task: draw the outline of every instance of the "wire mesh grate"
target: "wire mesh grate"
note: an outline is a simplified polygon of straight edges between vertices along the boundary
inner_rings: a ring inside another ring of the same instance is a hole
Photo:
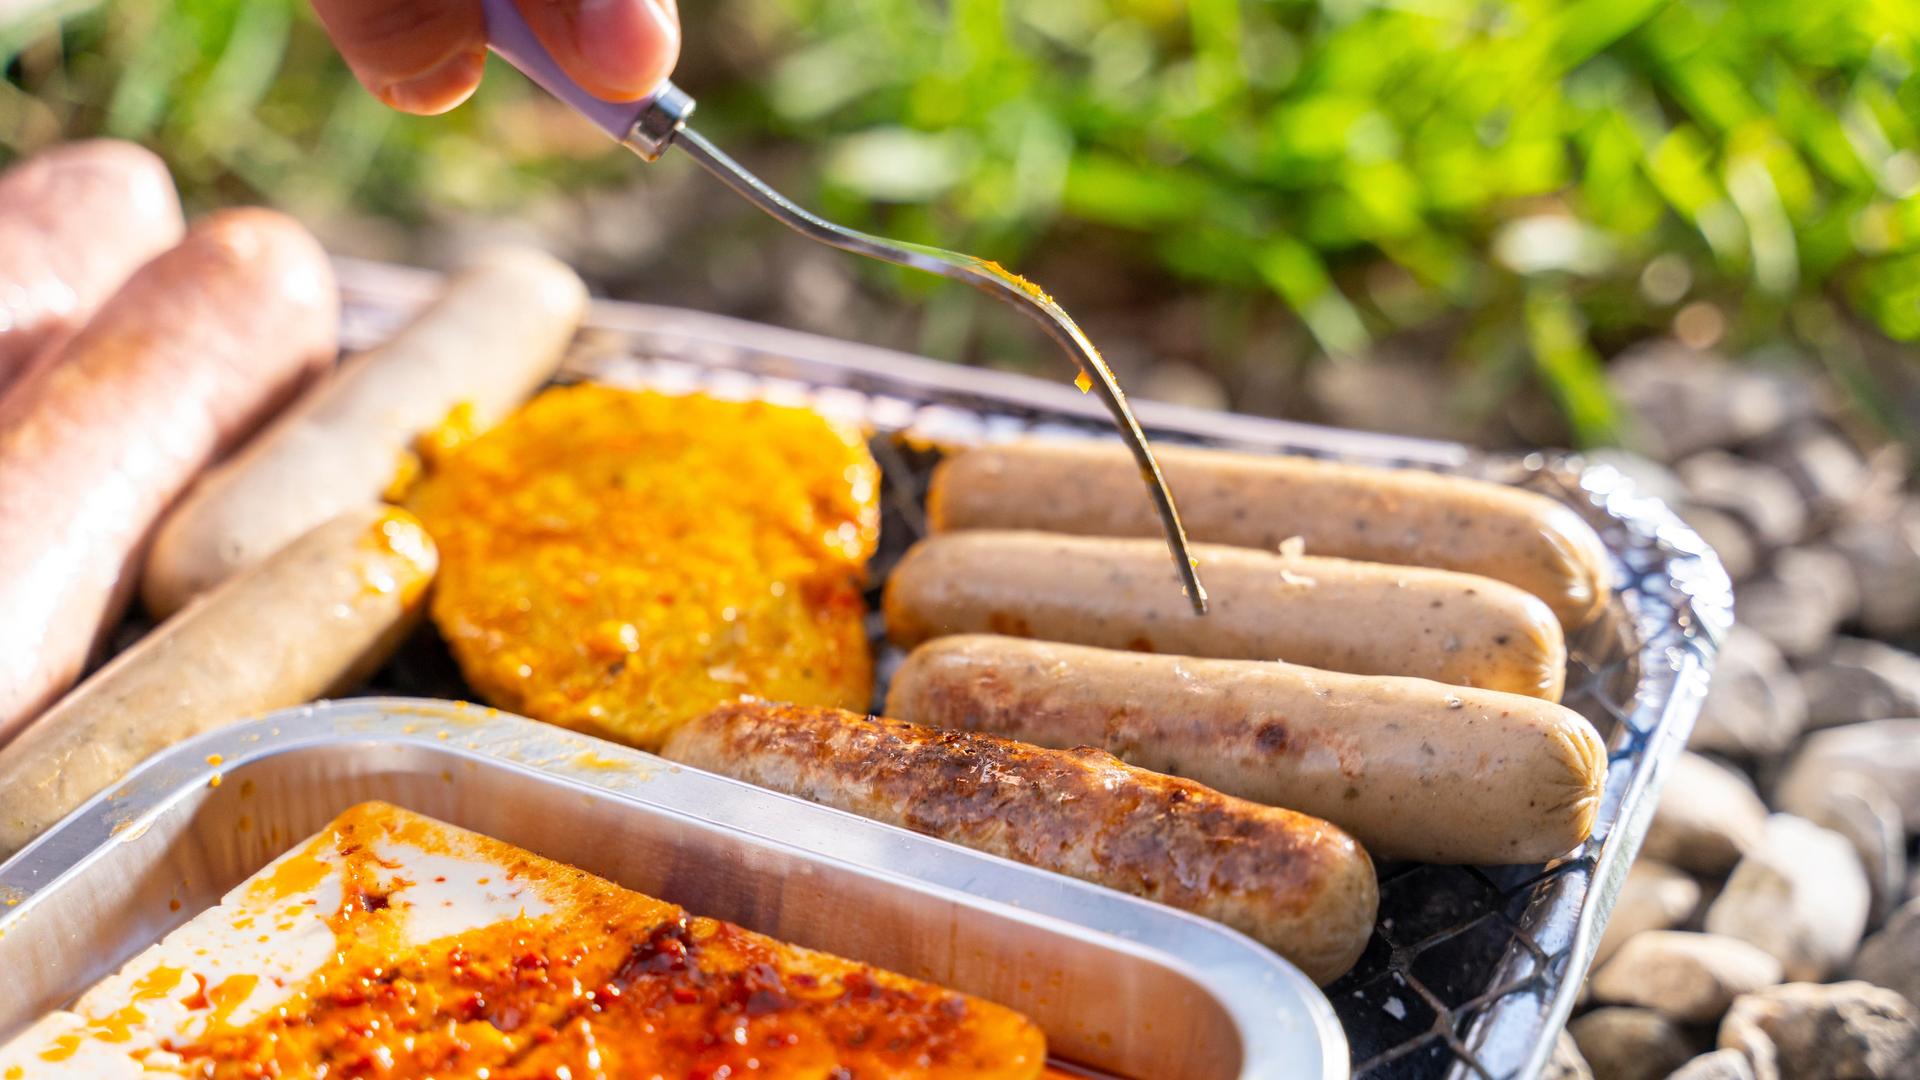
[[[1381,911],[1372,939],[1353,971],[1326,989],[1349,1039],[1354,1075],[1365,1080],[1422,1080],[1430,1077],[1523,1078],[1540,1071],[1571,1008],[1617,891],[1647,826],[1663,771],[1681,749],[1704,697],[1714,652],[1731,619],[1731,588],[1714,555],[1661,504],[1636,495],[1618,472],[1540,454],[1516,459],[1472,456],[1456,447],[1143,404],[1140,418],[1156,439],[1449,471],[1517,483],[1565,501],[1599,531],[1613,558],[1619,584],[1605,615],[1571,638],[1566,704],[1591,719],[1608,741],[1610,773],[1593,840],[1546,866],[1488,867],[1380,864]],[[872,565],[874,592],[906,548],[925,533],[924,495],[940,447],[1038,432],[1110,436],[1099,406],[1062,387],[1001,375],[962,371],[922,359],[717,317],[630,304],[599,303],[563,370],[563,378],[808,404],[831,416],[868,425],[877,433],[871,444],[884,476],[882,545]],[[363,344],[384,335],[431,289],[431,278],[395,268],[346,264],[347,342]],[[403,656],[381,679],[386,689],[451,696],[464,689],[445,657]],[[903,655],[887,643],[876,602],[868,626],[878,654],[876,706]]]

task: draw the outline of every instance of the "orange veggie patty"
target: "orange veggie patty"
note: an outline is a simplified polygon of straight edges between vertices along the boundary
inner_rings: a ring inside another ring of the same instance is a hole
[[[872,694],[872,662],[863,628],[865,563],[878,542],[880,474],[861,437],[805,409],[582,385],[548,390],[498,427],[436,460],[407,500],[441,547],[442,563],[430,612],[468,680],[492,704],[650,749],[680,723],[740,696],[865,710]]]

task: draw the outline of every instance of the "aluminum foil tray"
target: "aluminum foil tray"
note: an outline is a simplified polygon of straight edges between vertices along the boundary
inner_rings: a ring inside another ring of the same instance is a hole
[[[1380,918],[1371,945],[1354,970],[1327,991],[1346,1031],[1354,1074],[1367,1080],[1437,1077],[1532,1077],[1543,1068],[1574,1001],[1629,865],[1646,831],[1665,771],[1683,747],[1705,695],[1717,646],[1731,622],[1731,587],[1715,555],[1659,501],[1638,496],[1619,472],[1561,455],[1487,456],[1453,445],[1140,402],[1139,418],[1156,439],[1472,475],[1540,490],[1574,507],[1606,540],[1620,584],[1606,614],[1571,639],[1566,703],[1594,721],[1610,747],[1610,777],[1594,837],[1578,851],[1547,865],[1483,868],[1382,864]],[[789,401],[870,425],[886,482],[882,548],[874,564],[876,586],[910,543],[924,534],[923,495],[939,447],[1051,431],[1112,437],[1099,403],[1066,384],[944,364],[896,352],[679,309],[603,301],[595,306],[563,374],[570,378]],[[436,278],[418,271],[368,263],[342,263],[349,345],[377,341],[432,293]],[[387,672],[388,686],[401,692],[461,695],[451,664],[414,656]],[[871,627],[883,678],[899,662],[876,615]]]
[[[435,701],[388,698],[324,703],[286,711],[191,740],[153,759],[0,867],[0,1040],[67,1001],[353,804],[377,798],[495,837],[708,915],[984,996],[1025,1011],[1046,1029],[1052,1050],[1088,1073],[1168,1080],[1343,1076],[1347,1057],[1338,1022],[1310,981],[1254,942],[1205,920],[491,709]]]

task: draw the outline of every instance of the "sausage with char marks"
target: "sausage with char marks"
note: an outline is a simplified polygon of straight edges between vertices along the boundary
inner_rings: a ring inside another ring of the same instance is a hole
[[[1194,912],[1230,925],[1278,951],[1323,985],[1352,966],[1369,940],[1378,900],[1373,868],[1364,850],[1346,833],[1319,819],[1226,796],[1197,784],[1130,766],[1098,749],[1048,750],[982,734],[939,730],[837,710],[746,702],[722,707],[675,730],[661,753],[670,759]]]

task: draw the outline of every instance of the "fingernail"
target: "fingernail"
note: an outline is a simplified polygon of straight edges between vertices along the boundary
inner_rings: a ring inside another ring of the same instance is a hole
[[[575,27],[579,58],[594,69],[602,86],[623,91],[627,96],[638,97],[651,92],[670,72],[679,50],[680,28],[671,0],[584,0]]]
[[[388,105],[405,112],[421,115],[436,115],[456,107],[470,96],[481,78],[485,61],[485,47],[472,47],[455,53],[434,67],[418,75],[387,85],[379,95]]]

